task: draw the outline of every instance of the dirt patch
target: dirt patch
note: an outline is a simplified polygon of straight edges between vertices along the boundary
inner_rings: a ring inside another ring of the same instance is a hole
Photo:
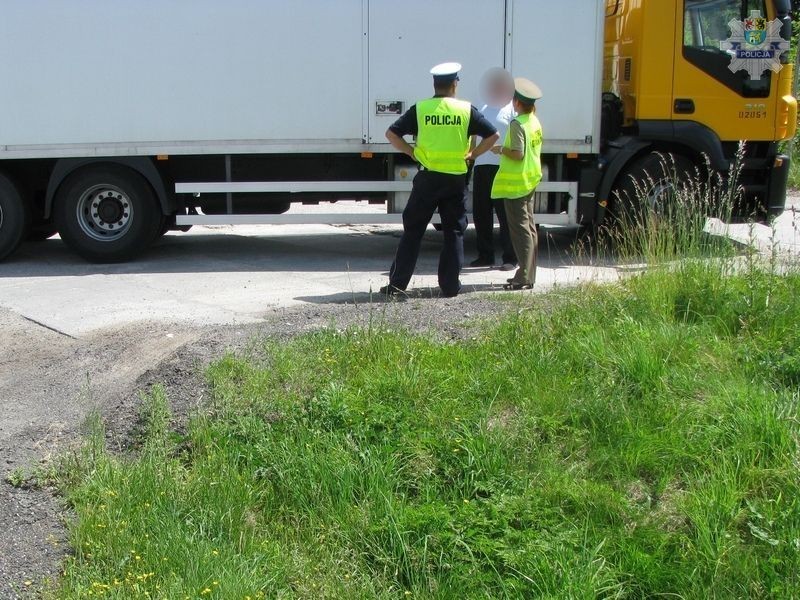
[[[512,306],[489,295],[466,294],[454,299],[427,298],[422,294],[400,302],[385,302],[377,297],[358,296],[327,304],[313,304],[271,312],[259,325],[201,328],[148,324],[101,331],[77,340],[0,310],[0,327],[4,332],[4,343],[0,351],[0,494],[0,529],[6,533],[0,540],[0,599],[35,596],[43,580],[54,579],[67,552],[65,521],[70,517],[60,499],[50,490],[12,486],[6,479],[47,464],[53,456],[80,440],[80,428],[87,415],[96,410],[103,416],[109,448],[124,452],[135,444],[141,397],[156,385],[163,385],[172,409],[174,429],[183,429],[189,416],[209,398],[204,375],[205,366],[228,351],[257,354],[265,338],[283,340],[324,327],[383,326],[430,333],[443,340],[454,341],[474,336],[480,322],[496,319]]]

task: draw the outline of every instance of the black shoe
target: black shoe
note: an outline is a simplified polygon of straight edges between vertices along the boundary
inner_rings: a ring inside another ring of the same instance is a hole
[[[453,298],[457,296],[461,291],[463,287],[464,286],[459,286],[457,290],[454,292],[446,292],[443,290],[440,291],[440,297],[445,298]]]
[[[494,260],[490,260],[485,258],[480,257],[470,262],[469,266],[473,268],[484,267],[490,267],[494,266]]]
[[[402,296],[406,296],[406,292],[390,284],[385,286],[384,286],[379,289],[379,293],[388,297]]]
[[[503,290],[511,291],[528,290],[533,289],[533,284],[529,284],[517,283],[510,281],[509,283],[503,286]]]

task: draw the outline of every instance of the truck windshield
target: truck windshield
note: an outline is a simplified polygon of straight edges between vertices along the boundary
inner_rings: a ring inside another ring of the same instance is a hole
[[[732,34],[729,25],[730,20],[743,20],[757,10],[766,18],[767,12],[764,0],[686,0],[684,20],[684,58],[744,97],[765,97],[769,96],[771,78],[769,73],[762,74],[762,79],[753,81],[745,71],[734,73],[729,70],[732,54],[720,49],[720,42],[727,40]]]

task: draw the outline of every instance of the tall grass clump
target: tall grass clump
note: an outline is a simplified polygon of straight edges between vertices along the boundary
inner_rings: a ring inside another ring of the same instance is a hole
[[[455,343],[378,324],[365,329],[325,330],[282,343],[266,340],[257,356],[226,355],[207,370],[213,399],[182,435],[170,431],[167,397],[158,389],[146,400],[144,442],[136,456],[114,456],[93,445],[88,460],[63,487],[76,515],[69,529],[74,550],[54,597],[165,598],[800,598],[800,431],[798,424],[800,365],[800,275],[750,280],[744,273],[705,278],[700,267],[689,281],[677,270],[650,271],[614,286],[584,288],[522,299],[500,322],[485,323],[477,336]]]
[[[711,168],[707,158],[705,167],[689,165],[685,159],[670,153],[655,153],[658,159],[650,169],[639,173],[636,178],[628,174],[613,198],[613,217],[604,228],[600,252],[611,254],[625,262],[635,262],[653,266],[689,258],[728,257],[734,252],[732,246],[720,240],[709,237],[706,231],[707,219],[714,217],[729,223],[735,213],[742,210],[743,193],[739,181],[745,154],[745,145],[743,141],[739,146],[729,174],[722,174]]]

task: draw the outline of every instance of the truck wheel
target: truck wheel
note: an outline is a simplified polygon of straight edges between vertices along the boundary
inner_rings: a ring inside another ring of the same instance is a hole
[[[83,169],[73,174],[61,185],[55,199],[55,220],[61,237],[75,251],[88,260],[95,262],[119,262],[128,260],[144,251],[155,239],[161,227],[161,212],[152,189],[143,177],[130,169],[114,165],[104,165]]]
[[[162,215],[161,220],[159,224],[159,229],[156,237],[157,239],[162,237],[171,230],[175,227],[175,215]]]
[[[30,220],[30,209],[25,203],[18,187],[4,175],[0,172],[0,261],[11,254],[19,245],[25,237],[29,228]]]
[[[667,214],[669,210],[669,203],[673,201],[677,191],[686,185],[687,179],[693,172],[692,162],[681,154],[652,152],[636,162],[625,171],[615,187],[613,195],[613,212],[616,219],[625,218],[636,219],[649,214]]]

